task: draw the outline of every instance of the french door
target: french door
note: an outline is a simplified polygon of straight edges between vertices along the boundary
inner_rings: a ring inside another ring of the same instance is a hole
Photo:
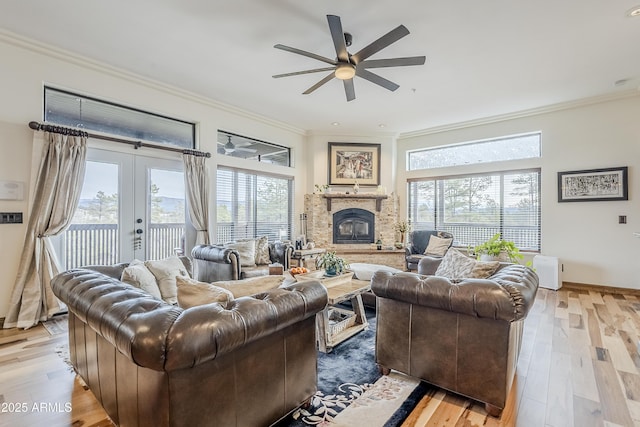
[[[88,150],[85,178],[78,208],[61,244],[62,257],[66,269],[86,265],[106,265],[138,259],[143,260],[164,258],[184,248],[185,220],[185,200],[183,166],[181,160],[172,160],[94,149]]]

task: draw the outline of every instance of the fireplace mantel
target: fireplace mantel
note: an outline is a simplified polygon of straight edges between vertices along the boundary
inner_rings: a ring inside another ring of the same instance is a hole
[[[376,201],[376,211],[380,212],[382,208],[382,200],[389,198],[387,195],[372,194],[368,193],[360,194],[333,193],[325,193],[322,197],[326,198],[327,206],[327,211],[331,211],[331,205],[332,199],[371,199]]]

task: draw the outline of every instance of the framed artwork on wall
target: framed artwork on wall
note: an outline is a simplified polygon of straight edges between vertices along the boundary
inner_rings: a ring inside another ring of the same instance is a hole
[[[574,171],[558,172],[558,202],[604,201],[628,200],[628,167],[618,167],[614,168],[610,168]]]
[[[380,184],[380,158],[381,144],[341,143],[329,142],[329,185],[351,185],[356,184],[366,186],[375,186]]]

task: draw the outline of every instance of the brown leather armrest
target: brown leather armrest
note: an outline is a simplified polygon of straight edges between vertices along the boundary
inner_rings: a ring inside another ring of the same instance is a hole
[[[524,318],[534,301],[538,285],[538,276],[530,269],[521,265],[513,264],[503,268],[488,279],[464,279],[455,283],[446,278],[437,276],[423,276],[418,274],[405,272],[394,274],[382,271],[376,272],[372,279],[372,290],[377,296],[419,305],[485,318],[513,321]]]

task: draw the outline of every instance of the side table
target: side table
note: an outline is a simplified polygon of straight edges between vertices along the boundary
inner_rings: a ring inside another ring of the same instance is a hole
[[[292,255],[292,259],[296,260],[299,267],[306,267],[305,263],[309,260],[317,258],[320,255],[326,252],[326,249],[320,248],[316,248],[312,249],[294,250]]]

